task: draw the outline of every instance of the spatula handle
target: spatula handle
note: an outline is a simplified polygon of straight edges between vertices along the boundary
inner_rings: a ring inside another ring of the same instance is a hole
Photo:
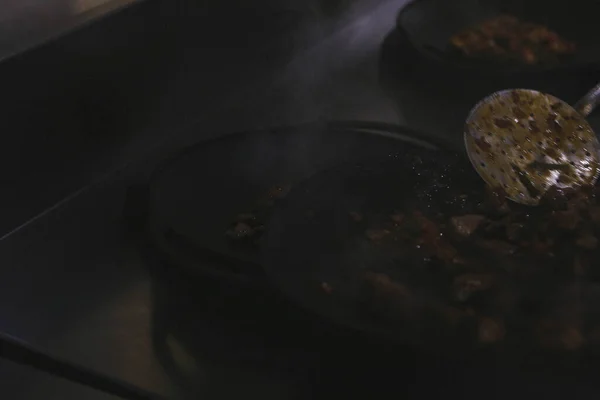
[[[584,117],[589,115],[595,108],[600,102],[600,83],[599,83],[589,91],[575,104],[574,108]]]

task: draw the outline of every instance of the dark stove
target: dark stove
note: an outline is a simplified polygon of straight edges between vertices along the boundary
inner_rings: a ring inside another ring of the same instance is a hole
[[[321,142],[328,120],[375,121],[382,126],[403,123],[400,106],[384,94],[378,81],[379,49],[385,37],[394,27],[395,15],[405,0],[391,0],[367,3],[365,10],[286,58],[281,59],[262,74],[251,75],[250,84],[219,97],[218,106],[191,93],[212,79],[195,80],[186,93],[180,92],[194,75],[191,67],[201,65],[201,50],[180,60],[178,80],[154,93],[159,100],[150,122],[136,126],[137,133],[116,146],[106,145],[98,161],[44,200],[49,203],[65,195],[83,180],[96,179],[5,236],[0,243],[1,286],[0,293],[0,331],[26,342],[43,353],[103,376],[104,382],[114,381],[141,389],[145,393],[173,399],[255,397],[268,399],[344,397],[440,397],[451,393],[465,397],[528,397],[534,395],[558,398],[593,394],[599,390],[592,385],[570,379],[520,377],[517,370],[497,375],[494,370],[426,357],[408,349],[392,347],[321,320],[289,303],[277,292],[262,286],[251,286],[203,273],[192,274],[146,236],[145,224],[152,211],[148,209],[147,195],[153,172],[170,156],[193,145],[197,151],[208,151],[222,167],[210,171],[208,163],[198,190],[230,189],[233,197],[240,186],[244,187],[242,204],[268,184],[243,178],[228,186],[235,174],[222,166],[234,164],[235,159],[220,159],[215,154],[247,155],[245,164],[238,165],[237,175],[254,159],[263,171],[291,173],[297,180],[338,161],[365,146],[355,135],[371,135],[384,129],[337,129],[344,152],[329,151]],[[6,377],[0,387],[12,394],[8,398],[68,398],[112,399],[116,397],[6,362],[0,366]],[[199,246],[204,250],[197,264],[210,252],[205,269],[218,268],[224,260],[223,230],[232,213],[219,214],[198,207]],[[283,131],[295,133],[293,146],[316,149],[306,167],[282,169],[287,157],[276,157],[278,149],[286,147]],[[255,253],[228,253],[225,261],[260,264]],[[55,184],[61,171],[80,168],[80,164],[49,168]],[[460,146],[460,135],[442,138],[451,148]],[[233,137],[236,131],[247,131],[243,145]],[[42,207],[37,202],[22,218]],[[219,192],[208,192],[213,202],[219,199]],[[192,174],[198,174],[201,163],[188,170]],[[265,136],[275,144],[265,150]],[[265,152],[273,156],[267,160],[258,158]],[[222,146],[218,154],[209,146]],[[19,204],[16,196],[6,204]],[[149,114],[135,114],[141,121]],[[380,144],[374,152],[385,152]],[[219,173],[230,173],[219,181]]]

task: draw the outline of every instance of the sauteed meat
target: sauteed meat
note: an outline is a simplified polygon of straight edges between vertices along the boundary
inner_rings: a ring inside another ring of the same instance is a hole
[[[562,37],[545,26],[529,22],[521,21],[515,17],[508,15],[502,15],[485,21],[478,25],[464,30],[451,37],[450,42],[464,57],[486,59],[492,61],[511,61],[531,65],[555,63],[565,56],[574,54],[576,50],[576,45]]]
[[[473,212],[460,215],[437,213],[431,216],[417,210],[404,213],[400,219],[395,212],[384,222],[368,228],[367,235],[370,243],[394,259],[396,267],[378,271],[369,270],[364,276],[365,294],[364,300],[367,308],[379,318],[393,322],[410,317],[413,324],[416,318],[422,323],[433,314],[448,329],[468,329],[470,336],[483,345],[497,344],[520,335],[542,347],[563,350],[577,350],[586,345],[588,336],[598,337],[600,330],[600,313],[590,314],[586,301],[591,301],[590,293],[600,293],[600,266],[596,267],[599,247],[600,227],[598,189],[594,187],[567,191],[551,187],[537,208],[507,202],[499,189],[487,190],[484,202],[473,201]]]
[[[265,223],[272,211],[273,207],[277,201],[285,198],[291,189],[291,185],[277,185],[272,187],[262,196],[257,200],[251,212],[242,213],[238,215],[230,226],[225,232],[225,236],[234,243],[249,245],[253,247],[257,247],[265,228]]]

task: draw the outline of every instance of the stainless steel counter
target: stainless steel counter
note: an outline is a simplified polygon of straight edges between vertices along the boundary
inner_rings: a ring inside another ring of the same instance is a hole
[[[37,399],[60,400],[75,400],[79,399],[92,400],[117,400],[118,398],[63,379],[57,378],[49,374],[44,373],[25,366],[2,360],[0,363],[0,390],[4,398],[13,399]]]
[[[18,1],[8,1],[0,3],[0,61],[26,50],[58,37],[97,19],[109,14],[140,0],[22,0]]]
[[[117,166],[130,163],[124,172],[107,175],[105,179],[74,195],[3,238],[0,245],[0,330],[23,339],[50,353],[171,398],[184,396],[159,361],[152,345],[151,331],[153,315],[152,282],[136,248],[126,237],[121,217],[127,185],[149,169],[157,159],[181,145],[234,130],[305,121],[323,117],[400,122],[396,109],[380,91],[377,82],[377,53],[384,36],[393,26],[396,11],[405,0],[389,0],[374,5],[363,17],[350,21],[312,46],[287,59],[277,73],[255,75],[247,84],[220,97],[218,104],[208,104],[206,94],[190,105],[190,96],[180,97],[167,94],[189,84],[190,68],[199,65],[197,60],[181,64],[162,100],[161,109],[177,109],[176,105],[186,101],[186,111],[196,115],[179,119],[180,126],[193,125],[193,130],[175,129],[166,137],[155,127],[144,126],[146,133],[97,154],[96,173],[110,164]],[[226,398],[250,395],[276,399],[293,398],[299,395],[297,387],[264,374],[232,365],[225,367],[200,359],[192,366],[208,398]],[[47,383],[34,376],[28,376],[18,398],[34,398]],[[248,74],[274,65],[259,57],[247,57],[244,68]],[[216,74],[208,79],[192,80],[192,87],[204,87],[207,92],[216,91],[209,82],[222,76]],[[206,48],[201,52],[209,59],[222,60],[227,50]],[[181,359],[186,362],[185,349],[178,349]]]

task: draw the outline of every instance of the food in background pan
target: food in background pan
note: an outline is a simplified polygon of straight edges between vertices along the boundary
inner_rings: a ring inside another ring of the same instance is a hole
[[[600,298],[600,264],[598,260],[600,245],[600,190],[596,187],[567,192],[556,189],[550,190],[539,207],[528,207],[508,202],[501,190],[488,190],[485,202],[474,201],[475,207],[466,214],[454,215],[426,215],[419,211],[386,211],[376,224],[355,218],[361,211],[353,211],[348,217],[363,230],[365,240],[382,252],[389,254],[395,266],[385,269],[367,268],[363,277],[365,310],[371,315],[389,324],[397,323],[401,329],[414,329],[417,336],[426,337],[420,329],[427,325],[428,332],[448,332],[481,344],[499,344],[515,338],[531,340],[535,346],[557,350],[576,350],[588,345],[599,344],[600,317],[595,304]],[[336,290],[328,284],[326,293],[331,294]],[[464,194],[466,204],[470,201]]]
[[[229,228],[226,230],[225,235],[232,243],[242,245],[248,245],[252,247],[257,247],[265,228],[265,224],[276,202],[284,198],[289,192],[292,186],[288,185],[277,185],[272,187],[262,196],[258,199],[249,212],[245,212],[237,216]]]
[[[451,37],[450,42],[464,56],[474,59],[484,59],[492,61],[503,61],[524,63],[529,65],[552,64],[560,61],[566,56],[576,53],[576,44],[562,37],[545,26],[529,22],[521,21],[515,17],[507,15],[503,15],[483,22],[476,26],[467,28]]]

